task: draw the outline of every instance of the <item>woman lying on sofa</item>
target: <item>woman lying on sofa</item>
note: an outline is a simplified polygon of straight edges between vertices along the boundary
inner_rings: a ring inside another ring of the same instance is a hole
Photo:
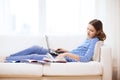
[[[67,62],[79,62],[77,61],[83,62],[87,62],[91,60],[93,56],[94,52],[94,49],[96,42],[100,41],[98,40],[104,41],[106,38],[106,36],[103,30],[103,25],[101,21],[96,19],[93,20],[88,23],[87,32],[87,38],[82,45],[79,46],[75,49],[71,51],[68,51],[64,49],[60,48],[57,49],[56,52],[61,52],[63,53],[56,55],[58,56],[53,56],[58,59],[59,58],[63,57],[65,58]],[[10,62],[15,60],[18,61],[25,59],[29,59],[40,60],[44,58],[40,56],[43,55],[47,55],[45,54],[49,53],[49,50],[39,46],[34,46],[32,47],[31,47],[27,49],[21,51],[17,53],[13,54],[6,58],[6,62]]]

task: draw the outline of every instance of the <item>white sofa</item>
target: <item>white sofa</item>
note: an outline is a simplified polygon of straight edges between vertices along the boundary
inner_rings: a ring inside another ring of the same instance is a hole
[[[111,48],[108,46],[105,45],[101,46],[99,50],[95,51],[95,53],[96,53],[100,52],[99,57],[98,55],[95,59],[96,54],[94,57],[94,61],[86,62],[88,63],[78,62],[58,63],[52,63],[48,65],[37,64],[29,63],[3,63],[1,60],[0,65],[0,80],[112,80],[112,69],[111,52]],[[30,47],[34,45],[37,45],[42,46],[46,48],[45,36],[7,36],[3,35],[5,36],[0,36],[0,59],[3,60],[1,59],[5,56],[9,56],[9,55],[24,49]],[[78,45],[84,41],[85,37],[80,35],[64,36],[54,36],[48,35],[50,46],[50,47],[55,49],[61,47],[66,49],[71,50],[78,46]],[[97,47],[96,49],[98,49]],[[99,58],[101,59],[98,59]]]

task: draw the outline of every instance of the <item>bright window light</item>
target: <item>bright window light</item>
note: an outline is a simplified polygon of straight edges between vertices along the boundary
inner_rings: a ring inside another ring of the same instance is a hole
[[[39,21],[39,7],[38,3],[39,5],[39,0],[9,0],[10,6],[10,10],[9,8],[10,12],[10,15],[13,21],[13,25],[14,27],[15,33],[22,34],[37,34],[39,29],[39,25],[37,24],[39,24],[38,19]]]
[[[1,0],[0,5],[1,6],[0,9],[0,28],[3,28],[0,30],[0,34],[5,34],[26,35],[34,35],[45,34],[64,35],[73,35],[86,34],[86,30],[88,22],[93,19],[95,18],[95,0]]]

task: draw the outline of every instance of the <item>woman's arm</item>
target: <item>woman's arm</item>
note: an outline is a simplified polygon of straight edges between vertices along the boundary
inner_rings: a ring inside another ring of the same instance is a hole
[[[59,54],[56,58],[58,58],[58,59],[62,57],[68,57],[75,60],[76,61],[80,61],[80,57],[78,55],[70,53],[61,53],[63,54]]]

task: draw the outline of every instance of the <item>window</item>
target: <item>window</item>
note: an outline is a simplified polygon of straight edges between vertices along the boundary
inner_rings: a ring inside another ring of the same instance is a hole
[[[19,35],[17,34],[24,35],[30,35],[49,34],[54,34],[59,35],[57,34],[68,35],[81,34],[85,34],[86,32],[87,23],[92,19],[94,18],[95,4],[95,0],[0,0],[0,21],[0,34],[12,34]]]
[[[2,6],[1,10],[2,14],[0,16],[3,16],[1,22],[2,20],[4,24],[0,24],[1,25],[3,26],[1,28],[3,29],[1,33],[0,34],[18,34],[16,35],[21,34],[23,35],[28,34],[38,34],[39,30],[39,0],[2,0]]]

